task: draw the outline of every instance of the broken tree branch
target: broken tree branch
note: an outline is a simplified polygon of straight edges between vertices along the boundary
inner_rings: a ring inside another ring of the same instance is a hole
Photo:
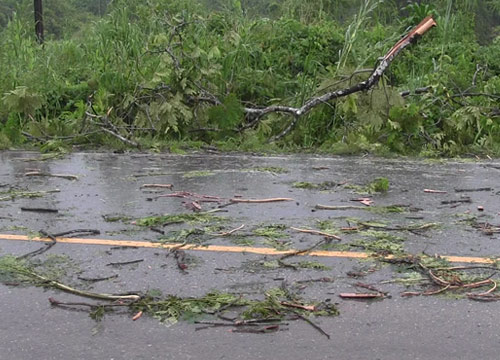
[[[28,276],[37,281],[45,286],[56,288],[63,291],[76,295],[90,298],[113,301],[118,300],[123,300],[136,301],[141,299],[141,295],[135,294],[118,295],[112,294],[99,293],[95,293],[77,289],[69,286],[60,282],[53,280],[34,272],[29,270],[24,270],[23,274]]]
[[[299,108],[280,105],[273,105],[262,108],[244,108],[245,113],[252,116],[257,120],[270,113],[276,112],[287,113],[294,116],[294,120],[283,132],[278,135],[275,139],[287,134],[296,123],[298,118],[306,114],[312,109],[317,106],[338,98],[347,96],[356,92],[369,90],[377,83],[385,71],[390,65],[396,56],[404,49],[413,43],[426,32],[437,24],[431,16],[427,17],[405,36],[394,45],[382,58],[377,67],[373,70],[368,79],[352,86],[348,88],[334,91],[315,97],[309,99]],[[257,123],[254,119],[253,124]]]
[[[119,134],[118,130],[108,118],[113,108],[109,109],[106,115],[98,115],[94,108],[93,108],[92,104],[89,99],[89,104],[94,113],[93,114],[88,111],[85,112],[85,115],[96,125],[103,131],[115,137],[121,141],[131,146],[138,148],[139,144],[134,141],[128,139]],[[105,123],[100,123],[94,120],[97,119],[102,121]]]

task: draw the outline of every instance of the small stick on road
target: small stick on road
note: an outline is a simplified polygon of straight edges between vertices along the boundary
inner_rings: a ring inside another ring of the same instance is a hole
[[[483,188],[473,188],[463,189],[457,188],[456,187],[455,192],[475,192],[486,191],[490,191],[494,190],[490,187],[485,187]]]
[[[383,298],[386,296],[382,293],[341,293],[340,292],[339,297],[346,299],[370,299]]]
[[[21,207],[20,210],[23,211],[37,212],[50,213],[58,213],[59,210],[58,209],[46,208],[39,208],[25,207]]]
[[[303,229],[299,228],[291,227],[291,229],[299,232],[308,233],[323,236],[336,239],[337,240],[341,241],[342,239],[339,237],[335,235],[328,233],[320,231],[309,229]]]
[[[293,303],[285,302],[286,301],[281,301],[280,304],[286,307],[288,307],[300,309],[313,312],[317,310],[315,305],[305,305]]]
[[[144,184],[139,188],[162,188],[171,189],[173,188],[173,184]]]
[[[353,284],[357,287],[365,288],[366,289],[377,292],[377,293],[384,294],[382,295],[387,296],[388,293],[380,290],[373,286],[373,285],[361,283],[362,282],[358,282],[355,284]]]
[[[294,201],[294,199],[290,198],[276,198],[256,199],[245,199],[237,198],[234,198],[230,199],[230,202],[235,203],[264,203],[279,202],[290,201]]]
[[[286,266],[295,267],[294,265],[290,264],[283,263],[282,260],[291,257],[305,254],[313,250],[323,244],[328,243],[332,240],[329,238],[325,238],[311,246],[305,249],[293,251],[289,253],[287,253],[281,256],[278,260],[279,261],[281,265]]]
[[[303,320],[309,324],[319,332],[325,336],[329,339],[330,339],[330,335],[323,330],[320,326],[316,324],[311,320],[304,316],[298,312],[297,311],[293,311],[294,314],[299,318]]]
[[[28,172],[23,175],[26,176],[31,176],[48,177],[52,177],[61,178],[69,180],[78,180],[78,176],[74,175],[66,174],[58,174],[46,173],[38,171],[31,171],[33,172]]]
[[[445,200],[441,201],[441,204],[456,204],[467,203],[471,203],[472,201],[470,197],[468,197],[466,198],[454,200]]]
[[[91,308],[102,307],[126,307],[130,305],[130,303],[111,303],[113,304],[101,303],[95,304],[83,302],[65,302],[59,301],[51,297],[49,297],[49,301],[51,305],[55,306],[68,307],[79,306],[83,306]]]
[[[40,230],[39,233],[44,236],[45,236],[51,240],[51,242],[50,243],[46,243],[43,247],[36,250],[28,253],[21,256],[17,257],[17,259],[24,259],[38,255],[39,255],[47,251],[57,243],[56,238],[53,234],[50,234],[43,230]]]
[[[133,321],[135,321],[139,319],[143,314],[143,311],[140,311],[136,313],[132,318]]]
[[[71,237],[77,236],[92,235],[99,235],[101,231],[94,229],[73,229],[75,230],[71,230],[50,234],[54,237],[64,237],[62,236]]]
[[[121,262],[109,263],[105,265],[107,266],[116,266],[129,265],[139,263],[144,261],[144,259],[137,259],[139,260],[134,260],[125,262]]]
[[[222,232],[217,234],[212,234],[215,236],[228,236],[244,228],[245,226],[243,223],[242,225],[236,228],[226,232]]]
[[[116,278],[119,276],[117,274],[106,277],[98,278],[87,278],[79,276],[77,277],[78,279],[83,281],[95,283],[96,282],[104,281]]]
[[[426,193],[443,194],[447,194],[447,191],[439,190],[427,189],[422,190]]]
[[[315,209],[324,210],[366,210],[367,208],[368,207],[358,206],[347,205],[343,206],[333,206],[317,204],[315,207]]]

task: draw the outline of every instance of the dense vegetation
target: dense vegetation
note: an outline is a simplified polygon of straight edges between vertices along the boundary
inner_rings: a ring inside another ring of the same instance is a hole
[[[295,150],[302,149],[339,153],[370,152],[433,155],[452,155],[468,153],[500,154],[500,4],[497,0],[382,1],[378,0],[147,0],[45,1],[44,17],[47,34],[43,46],[37,43],[34,33],[32,1],[0,0],[0,148],[39,145],[47,151],[76,146],[139,147],[157,149],[209,145],[224,149],[254,150],[258,149]],[[245,114],[244,108],[278,104],[299,106],[310,97],[363,80],[381,57],[407,30],[431,13],[439,25],[397,57],[377,87],[320,106],[299,119],[291,131],[283,133],[293,120],[288,115],[273,113],[256,120]]]

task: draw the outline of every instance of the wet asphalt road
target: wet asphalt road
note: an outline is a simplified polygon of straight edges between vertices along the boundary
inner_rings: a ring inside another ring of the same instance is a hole
[[[445,161],[415,161],[352,157],[275,156],[267,157],[245,155],[73,154],[56,160],[34,161],[40,154],[21,152],[1,152],[0,157],[0,192],[13,188],[32,191],[59,190],[38,198],[19,198],[0,202],[0,233],[26,235],[42,230],[53,233],[79,228],[99,229],[101,239],[157,241],[161,234],[130,224],[134,219],[164,214],[190,213],[190,199],[163,197],[147,201],[161,194],[183,191],[228,199],[237,196],[247,199],[286,197],[294,201],[259,204],[235,204],[224,208],[223,232],[245,224],[241,233],[250,233],[252,229],[272,224],[285,225],[286,238],[281,240],[292,248],[307,248],[319,240],[318,236],[290,231],[289,226],[318,229],[318,221],[330,221],[339,226],[352,225],[352,219],[403,226],[416,223],[436,223],[440,225],[423,233],[404,232],[404,252],[496,258],[500,255],[500,234],[487,235],[461,220],[469,219],[496,224],[500,223],[500,162],[490,160],[469,162]],[[286,330],[271,334],[236,334],[222,327],[197,331],[195,324],[182,321],[169,327],[146,315],[134,322],[127,312],[106,315],[98,324],[84,312],[51,307],[47,299],[52,296],[62,301],[82,301],[77,297],[57,291],[31,287],[0,286],[0,359],[304,359],[498,359],[500,316],[497,302],[485,303],[443,296],[400,297],[405,286],[391,281],[401,276],[395,268],[372,261],[343,258],[310,258],[332,268],[324,271],[308,269],[264,268],[260,264],[273,258],[245,253],[189,252],[192,261],[187,272],[179,271],[174,260],[159,249],[129,248],[58,243],[40,259],[56,254],[68,256],[75,266],[68,280],[78,287],[77,276],[90,278],[117,275],[114,279],[93,284],[91,291],[107,293],[159,289],[165,294],[200,296],[213,289],[241,294],[258,296],[268,289],[302,280],[331,277],[332,283],[312,283],[300,294],[306,299],[338,303],[340,316],[314,319],[332,338],[328,340],[305,322],[292,321]],[[372,195],[375,206],[406,205],[411,212],[383,214],[356,209],[337,211],[315,210],[316,205],[359,205],[349,200],[360,197],[345,184],[364,185],[378,177],[389,178],[389,193]],[[360,280],[347,277],[348,272],[369,270],[369,274],[361,280],[390,293],[390,298],[374,301],[341,300],[338,293],[358,291],[353,284]],[[8,254],[20,255],[38,249],[42,243],[0,240],[0,256]],[[232,236],[203,238],[204,244],[239,245],[237,237]],[[26,177],[29,171],[78,175],[78,180],[49,177]],[[329,183],[328,189],[301,189],[293,186],[296,182]],[[157,192],[140,186],[150,183],[174,184],[174,189]],[[59,209],[58,213],[21,212],[21,206]],[[144,260],[132,266],[110,267],[107,263]],[[252,238],[255,247],[270,247],[264,238]],[[355,242],[358,235],[340,234],[343,243]],[[128,220],[114,222],[104,221],[109,216],[127,216]],[[203,211],[216,207],[218,203],[201,203]],[[446,191],[442,194],[424,193],[425,188]],[[487,191],[455,192],[456,190],[491,188]],[[172,230],[187,229],[186,225],[172,224]],[[469,196],[470,202],[441,203],[462,200]]]

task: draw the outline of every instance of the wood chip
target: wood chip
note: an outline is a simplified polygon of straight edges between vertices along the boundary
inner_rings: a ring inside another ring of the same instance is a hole
[[[141,311],[137,312],[133,317],[132,320],[135,321],[139,319],[143,314],[143,311]]]

